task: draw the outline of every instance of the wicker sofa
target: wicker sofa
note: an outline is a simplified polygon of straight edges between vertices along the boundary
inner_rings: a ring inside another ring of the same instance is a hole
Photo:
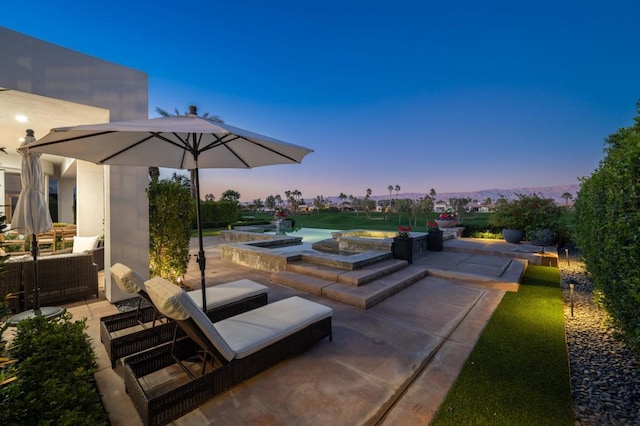
[[[40,305],[46,305],[82,299],[87,296],[98,296],[98,267],[94,262],[94,255],[90,252],[66,254],[43,256],[38,258],[38,265],[40,289]],[[9,293],[19,294],[20,298],[9,301],[9,307],[16,312],[31,308],[33,304],[34,272],[32,256],[22,256],[8,259],[4,264],[5,274],[0,280],[0,294],[5,295]]]

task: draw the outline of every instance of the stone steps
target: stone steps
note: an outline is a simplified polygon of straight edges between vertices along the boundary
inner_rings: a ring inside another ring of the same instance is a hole
[[[340,282],[335,279],[331,279],[328,271],[323,268],[312,268],[307,265],[301,265],[300,271],[305,272],[311,271],[315,273],[319,271],[326,273],[325,278],[307,275],[299,272],[285,271],[273,273],[271,277],[272,281],[278,283],[310,293],[364,309],[369,308],[425,277],[428,273],[426,268],[416,265],[407,266],[407,262],[401,261],[404,265],[400,265],[396,262],[382,261],[380,265],[374,265],[364,268],[361,276],[354,275],[352,271],[347,272],[352,274],[351,279],[356,280],[361,277],[372,280],[356,285]]]
[[[362,268],[353,270],[306,261],[291,262],[287,266],[287,271],[334,282],[338,282],[354,286],[360,286],[390,274],[406,267],[408,262],[396,259],[385,259]]]

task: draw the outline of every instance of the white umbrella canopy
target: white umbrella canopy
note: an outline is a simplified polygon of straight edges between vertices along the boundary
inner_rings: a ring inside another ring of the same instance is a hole
[[[27,129],[25,140],[17,151],[22,155],[21,170],[21,182],[22,186],[12,220],[12,229],[22,230],[31,235],[31,248],[34,266],[34,292],[33,311],[27,313],[20,317],[41,314],[39,298],[39,284],[37,258],[38,250],[37,234],[51,230],[52,226],[52,221],[46,200],[43,185],[44,177],[40,160],[42,154],[30,151],[28,147],[35,139],[33,130]],[[52,308],[56,311],[60,308]]]
[[[199,248],[197,260],[200,268],[203,303],[202,307],[206,311],[205,288],[205,274],[206,262],[203,246],[200,212],[199,168],[251,168],[270,165],[301,163],[302,159],[313,150],[232,126],[222,122],[198,116],[196,107],[190,105],[190,115],[172,116],[150,119],[56,128],[39,140],[29,145],[31,151],[70,157],[105,165],[160,167],[195,170],[194,180]]]
[[[299,164],[305,156],[314,150],[291,144],[196,115],[185,115],[151,119],[57,128],[30,146],[34,152],[41,152],[90,161],[99,164],[130,166],[152,166],[179,169],[212,168],[249,168],[279,164]]]

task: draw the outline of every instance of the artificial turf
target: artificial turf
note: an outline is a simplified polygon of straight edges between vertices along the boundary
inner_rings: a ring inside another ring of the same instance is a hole
[[[573,416],[569,367],[564,325],[563,306],[559,284],[560,276],[557,268],[537,266],[528,266],[518,293],[507,293],[489,321],[456,381],[430,425],[573,425]]]

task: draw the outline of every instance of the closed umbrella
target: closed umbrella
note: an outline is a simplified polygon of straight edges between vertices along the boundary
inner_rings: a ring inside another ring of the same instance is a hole
[[[197,115],[197,109],[191,105],[189,115],[89,125],[84,125],[52,129],[46,136],[30,145],[29,150],[85,160],[104,165],[161,167],[194,170],[194,183],[196,194],[196,207],[199,248],[197,259],[200,269],[203,305],[206,310],[205,289],[205,273],[206,261],[203,247],[200,210],[199,168],[250,168],[271,165],[300,163],[305,156],[313,151],[307,148],[282,141]]]
[[[22,155],[21,170],[21,190],[11,224],[13,229],[23,230],[26,234],[31,234],[31,252],[33,257],[34,273],[34,297],[32,310],[23,312],[11,318],[10,323],[14,324],[25,318],[35,315],[43,315],[50,317],[64,312],[63,308],[51,307],[41,308],[39,297],[40,286],[38,272],[38,249],[37,234],[51,230],[52,222],[45,196],[43,185],[43,174],[40,159],[41,153],[32,152],[28,147],[35,139],[33,130],[27,129],[24,141],[18,151]]]

